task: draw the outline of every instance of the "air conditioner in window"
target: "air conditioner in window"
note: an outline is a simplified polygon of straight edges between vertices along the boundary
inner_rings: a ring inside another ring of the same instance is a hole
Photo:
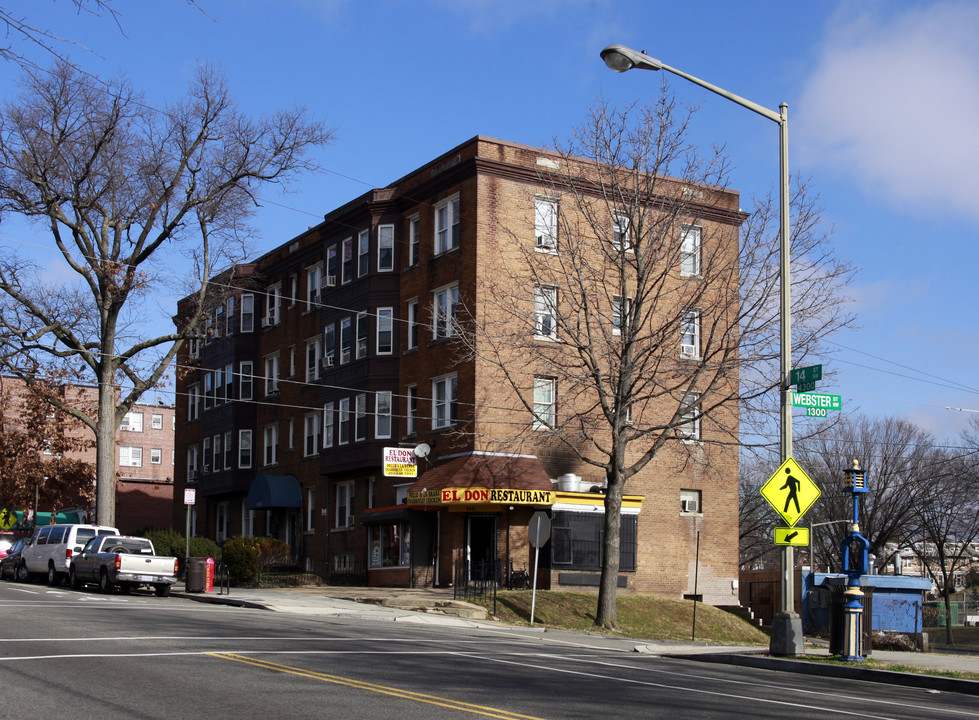
[[[551,236],[547,235],[537,235],[536,238],[536,247],[544,249],[553,249],[554,245],[554,240]]]
[[[334,355],[327,355],[322,358],[322,366],[324,369],[333,367],[334,363]]]
[[[697,500],[685,499],[681,501],[681,512],[686,513],[695,513],[699,512],[699,504]]]
[[[194,481],[197,477],[198,473],[196,468],[188,468],[187,473],[187,481],[190,482]]]
[[[331,288],[336,286],[336,275],[326,275],[323,279],[322,287]]]
[[[271,327],[273,323],[271,317],[267,316],[261,318],[261,327],[266,328]]]
[[[697,353],[697,349],[694,345],[690,345],[683,344],[681,347],[681,353],[686,356],[696,357]]]

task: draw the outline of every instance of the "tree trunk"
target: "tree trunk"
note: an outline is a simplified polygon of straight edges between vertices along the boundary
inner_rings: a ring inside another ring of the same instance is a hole
[[[617,582],[620,563],[620,532],[622,499],[624,483],[615,478],[609,477],[605,502],[603,556],[598,603],[596,617],[596,625],[606,630],[617,630]]]
[[[97,524],[115,526],[116,451],[115,438],[115,393],[110,370],[101,371],[98,393],[98,420],[96,426],[96,448],[97,452],[96,471],[96,509],[95,516]]]

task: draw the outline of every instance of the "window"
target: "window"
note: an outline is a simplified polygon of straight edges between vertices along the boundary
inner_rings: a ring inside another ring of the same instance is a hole
[[[537,285],[534,292],[535,314],[535,337],[556,339],[556,316],[557,288],[552,286]]]
[[[243,430],[238,431],[238,455],[239,453],[238,464],[239,468],[246,469],[251,467],[252,463],[252,429]]]
[[[322,354],[322,339],[319,335],[314,338],[306,341],[306,382],[311,382],[319,379]]]
[[[223,335],[226,326],[225,315],[225,307],[222,305],[218,305],[215,310],[215,314],[213,330],[213,338],[219,338]]]
[[[187,391],[188,401],[188,414],[187,418],[190,422],[195,421],[199,418],[200,406],[200,388],[199,384],[188,385]]]
[[[354,523],[354,512],[353,505],[354,497],[353,493],[354,489],[354,483],[352,482],[341,482],[336,485],[336,507],[335,526],[338,528],[346,528],[353,527]]]
[[[323,282],[320,287],[329,288],[335,287],[338,273],[338,257],[336,245],[332,245],[327,249],[326,272]]]
[[[228,519],[230,504],[228,501],[216,502],[216,541],[222,542],[228,539]]]
[[[315,489],[310,487],[306,489],[306,507],[304,527],[304,532],[309,533],[314,531],[315,505]]]
[[[163,429],[163,415],[155,413],[151,415],[151,429]]]
[[[240,324],[241,332],[252,332],[254,329],[254,294],[243,294],[241,297],[241,313]]]
[[[336,340],[335,325],[331,323],[324,328],[324,340],[323,363],[324,367],[331,367],[335,364],[336,350]]]
[[[458,304],[458,286],[454,284],[437,290],[433,294],[433,337],[437,339],[449,337],[456,335],[455,324],[457,320]]]
[[[448,428],[456,422],[457,379],[456,375],[451,375],[433,380],[432,395],[432,429]]]
[[[417,299],[408,300],[407,307],[407,333],[408,331],[407,346],[410,349],[417,348],[419,336],[418,309],[418,303]]]
[[[551,377],[534,377],[534,429],[550,429],[554,427],[556,416],[556,379]]]
[[[681,323],[681,355],[687,357],[699,357],[700,351],[700,311],[695,309],[689,309],[684,311]]]
[[[278,444],[278,427],[275,423],[264,428],[264,451],[263,464],[266,466],[277,464]]]
[[[319,452],[320,440],[320,429],[321,417],[319,413],[311,413],[304,416],[304,456],[308,457],[314,455]]]
[[[230,296],[227,301],[226,324],[225,330],[227,335],[232,335],[234,332],[234,319],[235,300],[234,296]]]
[[[352,353],[352,319],[348,317],[342,319],[340,323],[340,365],[350,361]]]
[[[225,388],[224,396],[227,402],[234,400],[234,391],[233,387],[234,377],[234,367],[233,363],[228,363],[225,368]]]
[[[119,463],[120,467],[142,467],[142,447],[124,446],[120,446],[120,456]]]
[[[394,567],[410,567],[410,523],[402,522],[385,524],[373,525],[368,528],[368,535],[370,551],[369,562],[369,567],[373,568]]]
[[[322,264],[317,264],[307,270],[306,276],[307,284],[306,311],[314,310],[320,301],[320,292],[322,269]]]
[[[253,397],[253,361],[242,361],[240,364],[239,395],[241,400],[251,400]]]
[[[701,490],[680,490],[680,510],[681,514],[702,514],[701,494]]]
[[[203,400],[204,410],[209,410],[212,406],[214,398],[213,373],[207,371],[204,375],[204,395]]]
[[[621,335],[624,325],[624,321],[628,321],[631,316],[631,298],[613,295],[612,321],[612,333],[617,336]]]
[[[358,277],[362,277],[368,274],[369,268],[369,230],[362,230],[358,236]]]
[[[335,421],[334,402],[324,403],[323,414],[323,448],[329,448],[334,446],[334,433]]]
[[[196,478],[198,473],[199,447],[198,445],[190,445],[187,450],[187,482],[193,482]]]
[[[459,197],[457,193],[452,197],[444,200],[435,207],[435,231],[434,254],[438,255],[459,247],[460,243],[459,212]]]
[[[290,284],[290,291],[288,296],[289,300],[289,304],[288,307],[291,308],[295,306],[298,298],[298,278],[297,274],[291,274],[289,278]]]
[[[411,385],[406,388],[406,434],[410,436],[414,435],[417,431],[416,424],[418,413],[418,389],[416,385]]]
[[[263,327],[268,327],[278,325],[280,321],[281,303],[281,285],[277,284],[267,288],[266,301],[266,311],[262,323]]]
[[[344,284],[351,282],[353,278],[354,265],[353,250],[353,237],[344,240],[341,245],[342,260],[341,261],[341,271],[342,277],[341,282]]]
[[[418,214],[408,219],[408,236],[409,240],[408,244],[409,254],[408,263],[409,267],[416,266],[419,262],[420,234],[420,219]]]
[[[701,256],[701,239],[702,231],[700,227],[692,226],[684,226],[682,229],[680,270],[681,276],[698,276],[701,272],[700,262]]]
[[[232,469],[233,463],[233,431],[229,430],[224,433],[224,462],[223,466],[226,471]]]
[[[268,395],[278,392],[279,386],[279,352],[265,357],[265,394]]]
[[[199,358],[200,354],[201,341],[200,338],[193,337],[187,339],[188,345],[188,353],[190,358],[194,359]]]
[[[125,414],[120,425],[120,430],[136,432],[143,432],[143,412],[131,412]]]
[[[566,570],[601,571],[603,552],[604,518],[603,513],[587,513],[555,511],[552,518],[551,548],[552,552],[552,564]],[[633,514],[621,514],[620,519],[620,571],[631,572],[636,571],[637,527],[637,516]]]
[[[684,397],[680,423],[677,428],[678,435],[685,441],[697,441],[701,439],[700,416],[700,393],[688,392]]]
[[[378,228],[378,271],[392,271],[394,268],[394,225],[380,225]]]
[[[222,368],[215,371],[214,376],[214,399],[213,401],[214,407],[218,407],[223,402],[224,396],[224,370]]]
[[[355,441],[362,441],[366,439],[367,425],[367,399],[366,394],[359,394],[355,396]]]
[[[289,378],[294,378],[296,374],[296,348],[294,344],[289,347]]]
[[[388,307],[377,309],[377,326],[376,353],[379,355],[389,355],[393,353],[393,308]]]
[[[618,250],[628,251],[632,250],[630,220],[629,216],[625,213],[616,212],[613,216],[613,247]]]
[[[376,405],[375,410],[375,438],[390,438],[392,431],[392,393],[388,391],[376,392],[375,401]]]
[[[242,515],[241,519],[242,533],[242,537],[255,537],[255,510],[249,510],[244,502],[242,504]]]
[[[223,465],[222,450],[222,435],[218,434],[213,436],[213,452],[212,469],[216,472],[222,469]]]
[[[202,451],[202,473],[211,473],[211,438],[208,437],[203,438]]]
[[[151,464],[162,464],[162,448],[151,448]]]
[[[369,326],[367,313],[358,313],[356,320],[356,359],[366,358],[368,349],[368,338]]]
[[[556,250],[557,236],[558,203],[556,199],[543,197],[535,197],[535,247],[541,250],[552,251]]]
[[[339,400],[338,407],[338,444],[343,445],[350,443],[350,398],[343,398]]]

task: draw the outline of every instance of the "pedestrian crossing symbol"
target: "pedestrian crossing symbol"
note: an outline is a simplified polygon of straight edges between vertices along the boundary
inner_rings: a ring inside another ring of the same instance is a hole
[[[762,496],[768,501],[788,526],[793,527],[808,511],[820,496],[822,492],[792,457],[788,457],[760,490]]]

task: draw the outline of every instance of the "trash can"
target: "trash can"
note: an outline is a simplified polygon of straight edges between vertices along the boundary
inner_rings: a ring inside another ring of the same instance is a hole
[[[186,589],[187,592],[204,592],[205,588],[207,567],[205,558],[197,557],[187,558]]]

